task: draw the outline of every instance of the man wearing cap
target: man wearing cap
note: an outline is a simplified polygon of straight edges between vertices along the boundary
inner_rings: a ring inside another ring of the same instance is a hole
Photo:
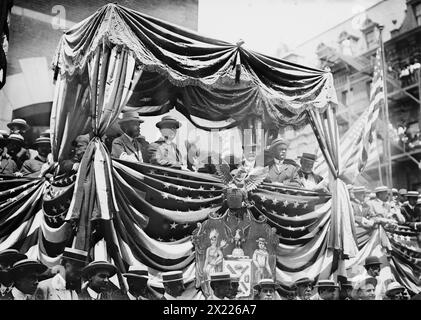
[[[72,248],[66,247],[63,253],[60,266],[59,271],[55,276],[39,283],[38,288],[35,294],[37,300],[78,300],[78,293],[81,289],[81,282],[82,270],[87,262],[88,252]]]
[[[373,277],[366,277],[358,282],[355,286],[354,291],[354,295],[357,301],[358,300],[376,300],[375,287],[376,289],[377,284],[377,280]]]
[[[385,294],[385,296],[383,300],[405,300],[404,295],[405,287],[403,286],[399,283],[395,281],[388,283],[387,288]]]
[[[148,152],[149,144],[144,137],[140,135],[140,124],[144,122],[137,112],[124,112],[118,122],[123,133],[122,135],[114,139],[112,143],[112,149],[111,153],[112,157],[128,161],[141,163],[144,162],[149,162],[149,156]]]
[[[180,271],[169,271],[171,272],[166,272],[162,274],[162,279],[164,287],[165,292],[163,296],[162,295],[161,300],[176,300],[182,295],[185,290],[185,288],[183,278],[183,273]]]
[[[17,250],[13,249],[8,249],[0,252],[0,300],[12,300],[13,296],[11,295],[11,291],[13,288],[13,280],[9,272],[14,263],[27,258],[27,256],[18,252]]]
[[[408,200],[405,204],[401,206],[401,213],[404,217],[406,222],[415,222],[416,216],[416,210],[417,201],[419,196],[419,192],[415,191],[410,191],[405,195]]]
[[[256,298],[259,300],[275,300],[276,296],[276,290],[279,289],[279,284],[278,284],[272,279],[261,279],[254,287],[254,288],[257,292]]]
[[[208,300],[228,300],[231,292],[231,277],[229,273],[227,272],[217,272],[210,275],[210,286],[212,290],[212,294],[208,297]]]
[[[79,300],[112,300],[114,299],[113,295],[111,291],[112,286],[110,282],[110,278],[114,276],[117,272],[117,268],[112,264],[106,261],[94,261],[89,264],[83,268],[82,273],[83,279],[87,280],[87,285],[83,287],[79,296]]]
[[[318,186],[320,182],[324,179],[319,175],[315,174],[313,171],[313,167],[316,160],[316,155],[309,153],[303,153],[300,159],[300,169],[298,170],[298,174],[300,181],[303,185],[305,189],[313,190],[318,188],[322,189],[323,187]]]
[[[25,176],[38,176],[44,172],[49,167],[48,162],[48,156],[51,152],[51,148],[50,139],[45,137],[40,137],[35,140],[35,145],[37,148],[38,155],[33,159],[27,160],[23,163],[20,173]]]
[[[184,167],[184,166],[181,154],[177,146],[173,141],[176,137],[177,129],[180,128],[181,124],[179,121],[170,116],[164,116],[156,125],[159,129],[162,136],[155,142],[150,146],[151,159],[151,163],[158,165],[176,168],[180,169]]]
[[[123,274],[127,281],[129,287],[129,291],[127,292],[127,296],[128,300],[155,300],[154,296],[149,292],[147,284],[149,278],[148,269],[144,266],[130,266],[128,272]]]
[[[379,224],[380,223],[389,223],[395,221],[400,222],[404,222],[404,218],[400,212],[399,208],[395,207],[397,206],[388,200],[388,188],[385,186],[380,186],[375,189],[376,197],[375,199],[367,201],[369,213],[370,218],[373,218],[375,223]]]
[[[25,133],[29,128],[29,126],[24,119],[14,119],[9,123],[7,125],[10,130],[10,133],[9,138],[13,135],[17,135],[22,137],[22,144],[20,144],[16,151],[14,150],[9,153],[11,155],[18,166],[19,170],[20,169],[23,163],[30,158],[29,150],[27,150],[24,146],[24,140],[23,136]],[[12,146],[8,146],[8,148],[12,148]]]
[[[77,136],[75,140],[73,141],[74,151],[71,159],[67,159],[60,162],[58,169],[58,175],[63,175],[61,174],[70,175],[75,174],[78,170],[81,161],[90,141],[89,134],[84,134],[86,135],[81,135]]]
[[[39,281],[39,276],[47,270],[48,268],[37,260],[24,259],[15,263],[11,269],[10,268],[10,273],[13,280],[14,286],[11,293],[13,300],[35,300],[34,294],[37,289]]]
[[[277,138],[270,144],[269,151],[273,157],[273,160],[268,163],[269,169],[267,180],[273,183],[279,183],[284,184],[290,186],[299,187],[303,187],[303,186],[298,175],[299,166],[293,160],[285,158],[288,146],[287,142],[281,138]]]
[[[10,155],[7,153],[7,149],[6,146],[8,143],[8,139],[7,139],[2,135],[0,135],[0,174],[3,175],[13,175],[16,171],[17,173],[18,169],[17,165]]]
[[[294,283],[294,287],[296,291],[296,300],[310,300],[312,296],[313,286],[313,281],[307,277],[306,277],[299,279]]]
[[[336,291],[338,290],[339,286],[332,280],[319,280],[316,285],[315,288],[317,288],[318,294],[317,294],[310,299],[312,300],[334,300],[336,295]]]

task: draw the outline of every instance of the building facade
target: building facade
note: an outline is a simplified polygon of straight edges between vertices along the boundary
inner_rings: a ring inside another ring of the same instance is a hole
[[[53,72],[51,68],[51,62],[60,38],[64,31],[68,29],[76,23],[88,17],[105,4],[113,2],[144,13],[193,30],[197,30],[198,24],[198,0],[145,0],[141,1],[131,0],[108,1],[104,0],[63,0],[58,2],[51,0],[14,0],[10,18],[10,35],[7,66],[7,75],[6,84],[0,91],[0,129],[7,129],[6,124],[14,117],[24,118],[32,127],[25,138],[30,143],[38,133],[48,127],[54,90],[53,81]]]
[[[378,45],[379,32],[377,25],[383,26],[382,36],[384,41],[387,73],[387,84],[389,111],[389,125],[385,121],[382,113],[377,123],[379,159],[370,162],[359,182],[364,182],[374,187],[385,181],[385,160],[382,152],[387,130],[389,130],[389,142],[391,146],[393,185],[400,188],[421,189],[421,174],[417,163],[421,158],[421,149],[418,142],[421,128],[420,97],[421,86],[418,74],[421,49],[421,0],[383,0],[369,8],[364,12],[354,16],[340,24],[307,41],[282,58],[320,68],[329,68],[333,74],[339,103],[338,112],[338,122],[342,136],[368,107],[370,103],[370,89],[376,52]],[[293,140],[304,149],[312,130],[301,132]],[[308,148],[313,148],[313,142],[309,142]]]

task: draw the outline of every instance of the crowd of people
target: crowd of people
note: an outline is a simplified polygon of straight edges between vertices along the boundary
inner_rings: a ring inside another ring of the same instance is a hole
[[[120,287],[109,280],[116,275],[118,271],[116,266],[106,261],[95,261],[87,264],[88,253],[74,248],[65,248],[60,265],[49,268],[37,260],[32,260],[16,250],[10,249],[0,252],[0,300],[185,300],[186,284],[181,271],[163,272],[160,279],[161,285],[153,287],[150,283],[151,276],[144,265],[130,266],[127,273],[121,274],[126,284]],[[316,281],[307,277],[298,279],[292,286],[281,285],[272,279],[262,279],[252,287],[253,295],[251,299],[256,300],[411,300],[420,300],[421,294],[410,296],[407,289],[393,278],[384,280],[379,277],[382,263],[378,257],[370,256],[365,259],[365,272],[354,282],[343,280],[338,282],[328,279],[320,279]],[[209,282],[212,292],[206,300],[245,300],[238,296],[240,280],[238,276],[234,276],[227,272],[216,272],[210,275]]]

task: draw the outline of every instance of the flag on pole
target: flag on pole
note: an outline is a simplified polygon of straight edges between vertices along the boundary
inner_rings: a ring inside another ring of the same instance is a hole
[[[373,144],[375,131],[376,121],[378,117],[380,110],[384,103],[383,82],[383,72],[381,64],[381,49],[380,46],[377,50],[376,55],[374,66],[373,79],[371,86],[370,97],[370,104],[368,110],[368,115],[367,120],[364,127],[362,138],[362,151],[358,166],[359,172],[363,171],[367,163],[370,147]]]

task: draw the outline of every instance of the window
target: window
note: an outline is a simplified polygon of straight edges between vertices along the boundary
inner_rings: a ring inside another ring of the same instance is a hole
[[[421,3],[420,3],[415,6],[415,14],[418,26],[421,26]]]
[[[347,104],[347,93],[349,93],[345,90],[346,91],[342,91],[341,98],[341,100],[342,104],[346,106]]]
[[[365,36],[366,36],[367,48],[370,49],[376,46],[376,41],[374,29],[368,32],[367,32]]]

